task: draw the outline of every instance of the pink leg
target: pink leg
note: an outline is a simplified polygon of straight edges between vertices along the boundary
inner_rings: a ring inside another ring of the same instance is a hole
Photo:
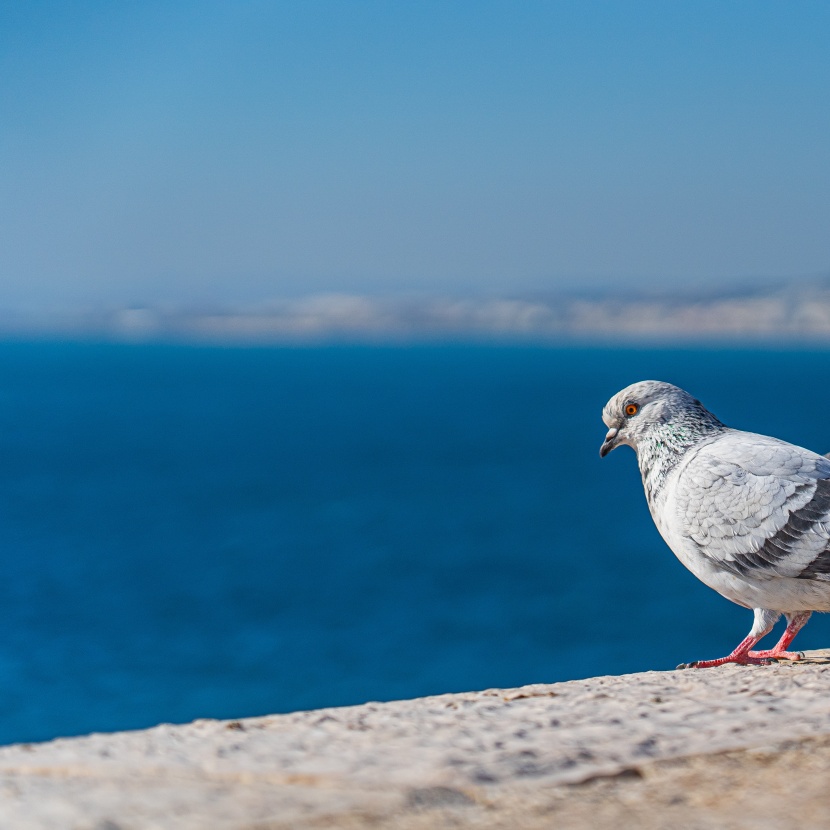
[[[686,664],[680,664],[677,668],[697,668],[714,667],[729,663],[734,663],[744,665],[765,665],[774,662],[769,658],[750,651],[761,639],[772,630],[781,613],[767,609],[755,608],[754,613],[754,624],[749,634],[728,656],[713,660],[696,661]]]
[[[772,663],[771,659],[757,657],[749,651],[761,638],[749,635],[734,649],[732,653],[725,657],[712,660],[705,660],[695,661],[685,664],[680,664],[677,668],[697,668],[714,667],[729,663],[735,663],[745,665],[764,665]]]
[[[749,651],[750,656],[757,658],[765,658],[799,660],[804,659],[804,654],[800,652],[791,652],[786,650],[797,634],[804,626],[810,617],[812,612],[806,611],[787,617],[787,626],[780,640],[771,650],[755,651]]]

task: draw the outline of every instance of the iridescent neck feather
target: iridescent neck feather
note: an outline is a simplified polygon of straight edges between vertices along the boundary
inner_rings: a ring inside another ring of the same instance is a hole
[[[671,421],[654,423],[637,438],[637,456],[646,496],[651,508],[660,499],[667,478],[689,450],[702,442],[707,441],[728,429],[716,417],[701,407],[701,411],[683,413],[680,417],[674,417]]]

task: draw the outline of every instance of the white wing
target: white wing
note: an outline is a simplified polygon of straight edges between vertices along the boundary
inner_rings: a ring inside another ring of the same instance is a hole
[[[807,450],[770,437],[735,431],[730,431],[713,442],[701,448],[679,475],[676,485],[676,501],[684,534],[694,542],[701,553],[724,569],[740,575],[751,574],[753,578],[762,579],[778,576],[830,580],[830,460]]]

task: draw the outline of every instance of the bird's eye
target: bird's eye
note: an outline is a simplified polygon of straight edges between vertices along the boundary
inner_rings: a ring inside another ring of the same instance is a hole
[[[634,403],[630,403],[626,405],[624,411],[626,416],[629,417],[636,415],[639,410],[638,404]]]

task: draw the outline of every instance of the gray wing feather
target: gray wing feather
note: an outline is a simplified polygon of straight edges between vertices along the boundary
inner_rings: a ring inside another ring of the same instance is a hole
[[[826,458],[770,437],[732,431],[700,449],[680,473],[676,485],[676,504],[685,535],[695,543],[700,552],[725,570],[759,579],[781,577],[830,580],[830,461]]]

